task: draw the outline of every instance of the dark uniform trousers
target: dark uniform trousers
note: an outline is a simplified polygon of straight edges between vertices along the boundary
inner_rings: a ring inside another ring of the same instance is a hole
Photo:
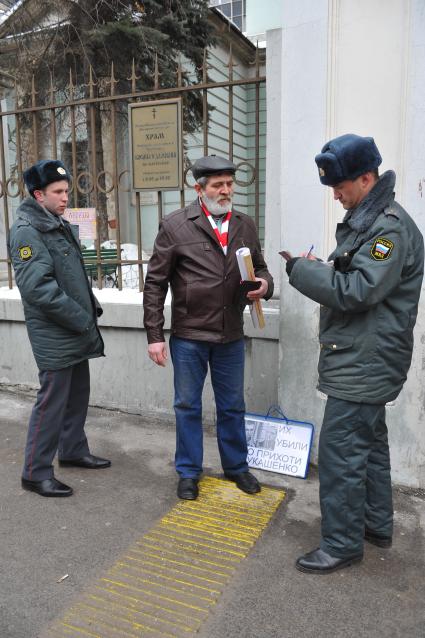
[[[90,388],[89,364],[86,360],[72,366],[58,370],[39,371],[40,386],[30,419],[25,454],[25,463],[22,476],[28,480],[39,481],[52,478],[54,474],[53,467],[53,460],[57,450],[59,458],[66,459],[75,459],[83,457],[89,453],[89,448],[84,429],[88,407]]]
[[[392,536],[393,511],[387,426],[385,422],[385,405],[376,405],[352,402],[328,396],[319,443],[319,462],[320,500],[322,520],[322,532],[321,549],[338,558],[362,554],[365,526],[384,536]]]

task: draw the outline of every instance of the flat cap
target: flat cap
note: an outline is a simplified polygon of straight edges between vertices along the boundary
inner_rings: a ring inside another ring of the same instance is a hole
[[[322,148],[322,152],[315,157],[315,161],[318,167],[320,180],[323,185],[333,186],[345,180],[352,180],[369,171],[376,169],[382,163],[382,158],[376,145],[372,137],[363,137],[353,134],[345,134],[334,139],[326,143]]]
[[[200,177],[226,173],[229,174],[235,174],[236,170],[236,166],[230,160],[213,155],[208,156],[196,160],[191,169],[195,180],[199,179]]]
[[[35,190],[40,190],[52,183],[56,181],[67,180],[69,183],[72,177],[62,162],[58,160],[41,160],[24,171],[23,176],[25,184],[31,196]]]

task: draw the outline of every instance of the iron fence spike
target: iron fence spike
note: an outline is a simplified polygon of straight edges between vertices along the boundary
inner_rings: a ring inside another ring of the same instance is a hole
[[[137,76],[136,74],[135,65],[135,61],[133,57],[132,62],[132,70],[131,77],[129,77],[125,78],[129,81],[131,81],[132,91],[134,94],[136,91],[136,81],[140,79],[141,76]]]
[[[33,73],[32,77],[32,81],[31,86],[32,86],[31,90],[32,106],[36,106],[36,95],[39,93],[36,91],[35,84],[35,77]]]

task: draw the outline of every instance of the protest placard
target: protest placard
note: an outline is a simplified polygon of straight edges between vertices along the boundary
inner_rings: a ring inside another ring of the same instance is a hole
[[[305,478],[307,473],[314,428],[312,423],[270,417],[251,413],[245,415],[245,425],[248,448],[248,463],[249,467]]]

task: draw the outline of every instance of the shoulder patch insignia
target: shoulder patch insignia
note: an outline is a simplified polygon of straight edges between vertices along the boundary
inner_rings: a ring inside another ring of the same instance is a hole
[[[374,242],[371,249],[370,253],[373,259],[379,261],[385,260],[389,258],[393,250],[394,244],[391,240],[382,237],[378,237]]]
[[[32,248],[29,246],[23,246],[18,248],[19,256],[22,261],[27,261],[31,259],[33,255]]]

